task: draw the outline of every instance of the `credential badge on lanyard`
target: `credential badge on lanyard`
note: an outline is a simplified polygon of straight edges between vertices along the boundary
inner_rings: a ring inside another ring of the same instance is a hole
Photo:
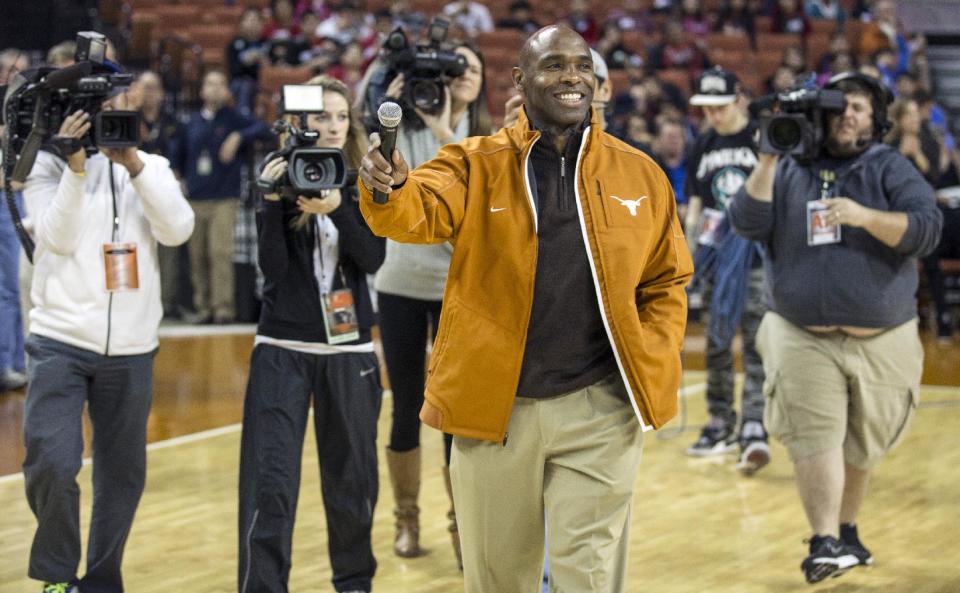
[[[108,173],[110,177],[113,223],[111,241],[102,245],[102,250],[104,261],[105,287],[108,293],[118,292],[137,291],[139,287],[137,244],[130,242],[119,242],[119,218],[116,199],[116,189],[113,174],[113,168],[111,163],[108,168]]]
[[[815,246],[840,243],[841,238],[841,225],[830,222],[829,217],[828,206],[822,200],[832,197],[835,188],[836,172],[832,170],[822,169],[820,173],[821,185],[820,195],[817,200],[806,202],[807,236],[809,246]]]

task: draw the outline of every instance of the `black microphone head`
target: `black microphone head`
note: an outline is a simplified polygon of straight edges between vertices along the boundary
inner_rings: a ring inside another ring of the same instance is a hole
[[[54,71],[45,76],[43,83],[44,87],[50,90],[68,88],[82,78],[91,74],[93,65],[91,62],[81,62]]]
[[[402,118],[402,109],[397,103],[388,101],[380,105],[377,114],[380,125],[386,128],[396,128],[399,124]]]

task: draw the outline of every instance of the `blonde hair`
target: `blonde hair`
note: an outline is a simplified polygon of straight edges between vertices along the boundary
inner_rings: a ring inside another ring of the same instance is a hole
[[[909,108],[911,103],[917,103],[913,98],[902,98],[891,103],[887,110],[888,119],[891,123],[891,127],[884,139],[885,143],[892,144],[898,142],[903,134],[903,129],[901,121]]]
[[[345,143],[343,149],[348,169],[355,170],[359,168],[362,159],[367,150],[368,144],[367,137],[358,112],[354,106],[349,108],[349,126]],[[346,85],[341,81],[328,75],[319,75],[309,80],[304,84],[321,86],[325,95],[332,92],[341,95],[349,107],[351,104],[350,91]],[[300,230],[306,227],[312,214],[303,212],[290,223],[293,229]],[[281,138],[282,143],[286,138]],[[286,116],[290,118],[295,116]]]

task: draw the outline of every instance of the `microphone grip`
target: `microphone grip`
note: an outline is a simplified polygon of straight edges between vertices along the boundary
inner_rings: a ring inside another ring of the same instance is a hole
[[[43,80],[45,87],[50,90],[66,88],[71,86],[82,78],[91,74],[92,70],[92,63],[85,61],[53,71],[47,75]]]
[[[392,156],[396,145],[397,127],[386,127],[381,125],[379,131],[381,142],[379,149],[382,156],[386,159],[389,164],[393,167]],[[374,190],[373,198],[375,203],[380,204],[386,204],[388,200],[388,195],[382,191]]]

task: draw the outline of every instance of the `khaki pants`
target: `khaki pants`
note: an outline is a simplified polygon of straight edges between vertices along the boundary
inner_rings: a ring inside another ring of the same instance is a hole
[[[621,593],[624,588],[632,497],[642,451],[642,433],[618,374],[577,392],[550,399],[516,398],[506,444],[455,437],[450,468],[462,547],[466,593],[533,593],[539,591],[543,567],[545,518],[550,559],[550,591],[556,593]]]
[[[784,443],[793,461],[843,447],[845,462],[863,470],[869,469],[901,441],[918,402],[923,363],[923,349],[918,334],[917,320],[913,319],[871,338],[857,338],[838,333],[818,335],[797,326],[770,311],[764,318],[757,335],[758,348],[763,358],[766,375],[764,390],[767,401],[764,422],[769,433]]]
[[[195,214],[195,224],[193,233],[188,243],[193,291],[194,308],[201,317],[212,316],[216,319],[231,320],[235,317],[234,302],[234,279],[233,262],[235,218],[238,203],[236,199],[231,199],[190,201]]]

